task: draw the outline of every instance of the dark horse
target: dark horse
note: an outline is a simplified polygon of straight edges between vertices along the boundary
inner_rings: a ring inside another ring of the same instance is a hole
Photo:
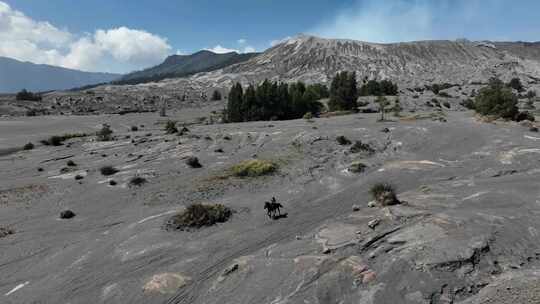
[[[272,197],[271,202],[265,202],[264,207],[267,211],[267,215],[271,218],[276,217],[276,210],[277,212],[279,217],[281,217],[281,213],[280,208],[284,208],[283,207],[280,203],[277,203],[275,197]]]

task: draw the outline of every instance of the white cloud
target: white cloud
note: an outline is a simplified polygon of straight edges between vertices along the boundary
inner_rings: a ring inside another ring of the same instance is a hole
[[[271,47],[272,47],[285,42],[288,40],[292,39],[292,37],[291,36],[287,36],[287,37],[280,39],[270,41],[270,43],[269,43]]]
[[[26,61],[56,65],[71,68],[92,71],[127,72],[159,63],[170,53],[171,48],[166,39],[142,30],[136,30],[123,27],[106,30],[96,30],[93,35],[88,34],[79,38],[65,29],[59,29],[47,22],[41,22],[35,21],[18,11],[13,9],[6,3],[0,1],[0,55]]]
[[[241,39],[237,40],[237,43],[240,44],[246,44],[247,42],[247,40],[245,39]]]
[[[242,49],[236,49],[228,48],[221,46],[219,44],[212,48],[206,48],[204,49],[218,54],[221,54],[233,52],[240,53],[247,53],[256,52],[256,49],[253,47],[248,45],[246,46]]]
[[[236,49],[232,49],[224,47],[219,44],[212,48],[208,48],[204,49],[218,54],[222,54],[226,53],[235,52],[240,53],[240,51]]]
[[[244,53],[251,53],[256,52],[256,49],[255,48],[250,46],[246,46],[244,49]]]

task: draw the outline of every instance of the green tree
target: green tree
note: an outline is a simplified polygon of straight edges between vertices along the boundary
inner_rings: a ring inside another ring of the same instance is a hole
[[[231,89],[229,93],[227,109],[227,120],[230,122],[242,122],[243,120],[242,108],[243,100],[243,89],[240,83],[236,83]]]
[[[222,99],[222,95],[221,94],[218,90],[214,90],[214,91],[211,98],[212,101],[217,101]]]
[[[251,84],[246,90],[244,95],[243,98],[243,103],[241,109],[241,111],[243,115],[243,120],[245,121],[249,121],[253,120],[255,114],[254,112],[256,108],[257,102],[256,90],[254,86]]]
[[[497,79],[492,79],[487,87],[482,88],[475,98],[474,108],[479,114],[486,115],[491,115],[506,119],[513,119],[518,113],[518,99],[516,95],[512,93],[511,89],[505,87],[501,81]]]
[[[345,71],[336,75],[332,81],[330,89],[330,100],[328,104],[330,111],[349,110],[355,110],[357,107],[358,90],[357,89],[356,73],[354,72],[350,73]]]

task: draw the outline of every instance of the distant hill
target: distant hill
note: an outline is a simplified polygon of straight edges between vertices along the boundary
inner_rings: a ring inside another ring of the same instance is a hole
[[[85,86],[100,83],[106,83],[118,79],[121,75],[115,74],[86,72],[48,65],[23,62],[13,59],[5,57],[0,57],[0,93],[13,93],[25,89],[36,92],[55,90],[62,90]]]
[[[217,70],[235,64],[247,61],[259,53],[251,53],[239,54],[235,52],[219,54],[204,50],[190,55],[174,55],[170,56],[161,64],[154,67],[124,75],[120,80],[113,82],[116,84],[135,84],[162,80],[166,78],[175,78],[189,76],[197,73]]]

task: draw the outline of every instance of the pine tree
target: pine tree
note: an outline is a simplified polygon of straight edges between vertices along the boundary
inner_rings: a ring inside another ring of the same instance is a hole
[[[238,83],[232,87],[229,93],[228,103],[227,110],[227,120],[230,122],[242,122],[243,120],[242,108],[243,100],[243,90],[241,85],[242,84]]]
[[[254,119],[254,112],[256,107],[257,101],[256,91],[255,87],[251,84],[246,90],[246,91],[244,95],[242,107],[243,119],[245,121],[250,121]]]
[[[355,110],[357,107],[357,103],[358,91],[357,87],[356,74],[355,72],[351,73],[345,71],[337,74],[334,78],[331,84],[330,93],[330,98],[329,105],[330,111],[351,110]]]

